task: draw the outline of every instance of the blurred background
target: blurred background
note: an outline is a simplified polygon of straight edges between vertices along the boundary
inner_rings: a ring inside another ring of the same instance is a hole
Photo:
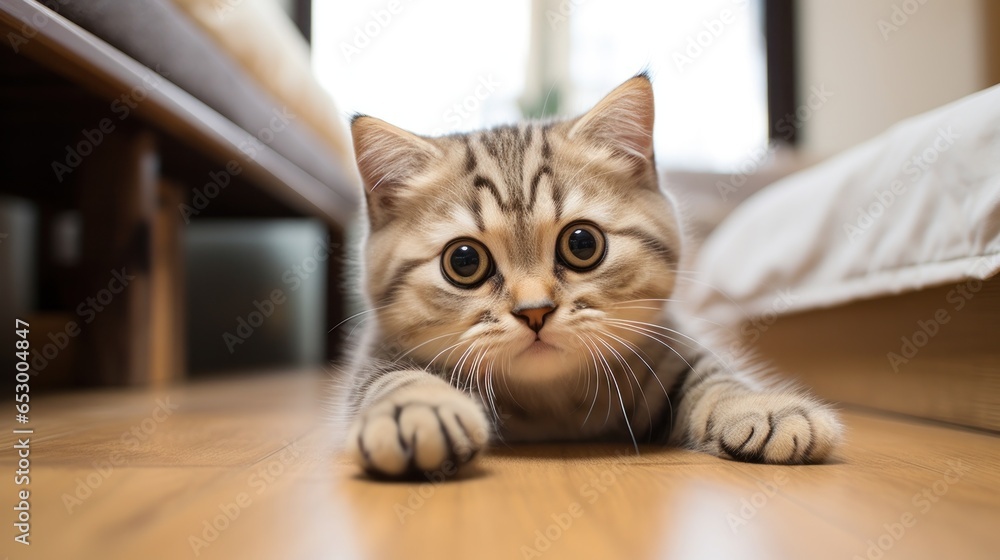
[[[736,0],[682,1],[521,0],[472,4],[456,1],[147,0],[119,4],[82,0],[43,4],[26,0],[2,2],[7,47],[0,49],[0,115],[8,130],[0,141],[0,316],[31,322],[33,381],[40,391],[98,385],[162,384],[195,377],[322,365],[335,358],[352,325],[330,332],[345,316],[344,237],[359,196],[345,121],[355,112],[369,113],[421,134],[445,134],[526,118],[577,114],[637,71],[650,70],[657,101],[656,155],[667,183],[686,203],[697,235],[704,236],[739,203],[764,185],[876,135],[900,120],[1000,82],[1000,9],[989,0],[905,1]]]

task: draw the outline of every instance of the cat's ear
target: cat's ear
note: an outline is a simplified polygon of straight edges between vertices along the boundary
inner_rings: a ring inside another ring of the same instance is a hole
[[[377,217],[388,217],[401,188],[412,178],[424,170],[432,158],[440,156],[438,148],[424,138],[399,128],[379,119],[357,114],[350,123],[356,160],[364,186],[370,214],[373,220]]]
[[[568,134],[569,139],[587,141],[606,147],[621,155],[642,160],[651,160],[653,153],[654,102],[652,86],[648,74],[642,73],[630,79],[615,89],[589,111],[574,122]]]

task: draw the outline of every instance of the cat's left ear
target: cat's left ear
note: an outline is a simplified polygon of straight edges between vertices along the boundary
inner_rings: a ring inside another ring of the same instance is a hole
[[[643,73],[630,79],[615,89],[588,112],[575,121],[568,135],[570,140],[579,139],[596,143],[626,157],[649,161],[653,155],[654,100],[651,82],[647,74]]]
[[[427,168],[431,159],[442,156],[437,147],[424,138],[399,128],[379,119],[358,114],[352,121],[351,128],[356,160],[365,189],[370,218],[375,223],[389,220],[408,182]]]

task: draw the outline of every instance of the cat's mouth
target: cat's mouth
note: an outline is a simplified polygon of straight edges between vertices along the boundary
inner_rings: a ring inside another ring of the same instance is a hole
[[[532,343],[518,354],[518,357],[542,354],[553,352],[558,352],[559,348],[543,341],[539,338],[536,338]]]

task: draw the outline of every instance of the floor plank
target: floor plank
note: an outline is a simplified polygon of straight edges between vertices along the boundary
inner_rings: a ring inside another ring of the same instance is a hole
[[[644,448],[638,457],[625,446],[533,446],[493,449],[472,472],[449,482],[380,483],[367,480],[334,452],[334,435],[323,419],[324,375],[288,373],[200,383],[163,392],[109,391],[48,397],[32,403],[31,484],[32,546],[16,545],[8,535],[0,551],[11,558],[305,558],[886,558],[993,558],[1000,543],[1000,437],[859,411],[846,411],[849,441],[830,465],[781,467],[740,464],[681,450]],[[0,455],[0,468],[13,472],[17,458],[9,451]],[[14,502],[13,477],[4,475],[4,495]],[[10,451],[15,440],[6,433],[0,445]]]

